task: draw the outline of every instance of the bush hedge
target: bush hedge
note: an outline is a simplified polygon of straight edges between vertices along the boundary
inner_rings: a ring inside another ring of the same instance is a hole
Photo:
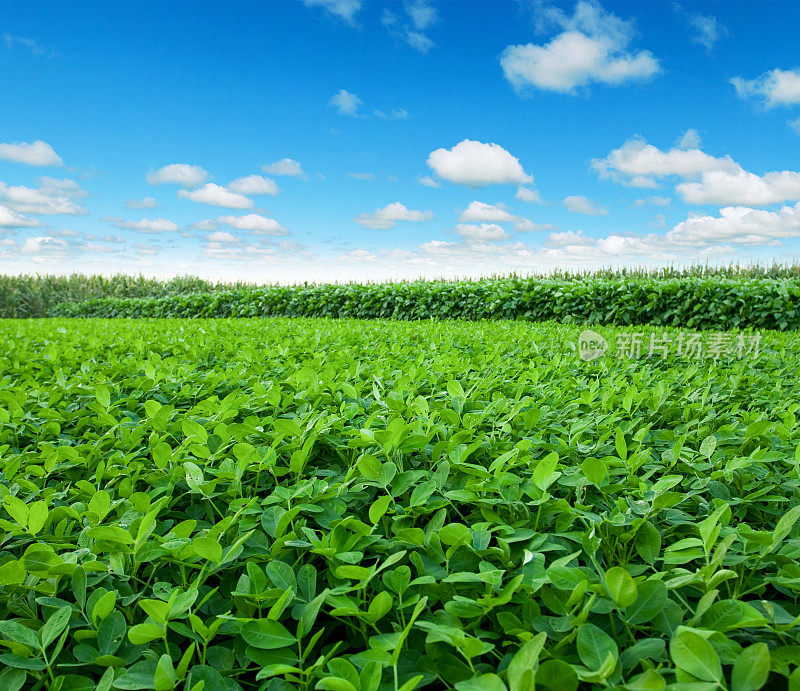
[[[678,278],[620,277],[612,278],[588,277],[582,280],[558,278],[512,278],[471,281],[425,281],[401,283],[245,288],[150,298],[106,298],[56,305],[50,312],[51,316],[148,318],[271,317],[278,316],[413,320],[432,319],[517,319],[534,321],[555,320],[567,323],[622,325],[646,324],[704,329],[752,328],[757,329],[792,330],[800,328],[800,279],[779,279],[764,277],[687,276]]]

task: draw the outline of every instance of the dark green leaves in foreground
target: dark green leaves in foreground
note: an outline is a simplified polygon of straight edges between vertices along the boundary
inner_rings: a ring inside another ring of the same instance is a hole
[[[765,335],[760,359],[725,362],[579,360],[571,348],[578,330],[548,325],[281,320],[111,321],[0,322],[1,342],[15,344],[0,354],[0,689],[211,691],[316,689],[371,691],[454,688],[463,691],[618,689],[633,691],[800,688],[800,464],[796,365],[800,344],[789,335]]]

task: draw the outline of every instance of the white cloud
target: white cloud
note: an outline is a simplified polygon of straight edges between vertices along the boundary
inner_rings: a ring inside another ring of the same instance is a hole
[[[435,188],[441,188],[441,183],[432,178],[429,174],[425,176],[418,176],[417,181],[421,184],[428,187]]]
[[[459,223],[497,224],[502,223],[513,223],[515,231],[522,232],[527,232],[543,230],[552,230],[553,226],[549,224],[537,224],[525,218],[510,213],[503,204],[492,205],[477,201],[473,201],[460,213]]]
[[[23,164],[35,166],[64,166],[63,162],[50,145],[43,141],[39,140],[30,143],[0,143],[0,159],[4,159]]]
[[[147,178],[148,183],[152,185],[165,184],[176,184],[185,188],[197,187],[203,184],[208,177],[208,172],[198,165],[184,164],[170,164],[159,169],[148,173]]]
[[[586,246],[594,243],[596,240],[585,235],[581,229],[576,232],[572,231],[558,232],[551,233],[545,242],[545,246],[551,248],[577,246]]]
[[[402,22],[399,17],[387,9],[383,9],[382,24],[388,28],[390,34],[404,41],[418,52],[427,53],[436,45],[425,32],[438,21],[438,11],[426,0],[415,0],[406,3],[405,7],[408,19]]]
[[[363,103],[358,96],[341,88],[329,101],[329,105],[334,107],[338,110],[339,114],[356,117],[358,116],[358,109]]]
[[[707,154],[696,148],[687,149],[675,148],[664,152],[641,138],[635,137],[622,144],[623,146],[610,152],[605,159],[593,159],[591,165],[604,178],[609,178],[633,187],[650,188],[657,186],[657,179],[674,175],[685,178],[693,178],[707,171],[723,171],[734,172],[741,169],[728,155],[718,158]]]
[[[356,14],[360,11],[362,5],[361,0],[303,0],[306,7],[319,7],[331,14],[343,20],[347,23],[354,26]]]
[[[791,121],[786,122],[792,130],[799,135],[800,135],[800,116],[796,119]]]
[[[125,203],[126,207],[132,209],[139,209],[158,208],[159,206],[158,202],[153,197],[145,197],[141,199],[128,199]]]
[[[456,226],[456,232],[469,241],[492,241],[505,240],[511,237],[502,227],[494,223],[466,224],[461,223]]]
[[[704,172],[699,182],[688,182],[677,185],[676,189],[686,202],[693,204],[727,204],[761,206],[800,199],[800,172],[788,171],[769,172],[761,176],[739,169],[734,172],[722,171]]]
[[[259,175],[251,175],[233,180],[227,187],[233,192],[245,195],[276,195],[280,192],[277,184],[272,180]]]
[[[759,77],[749,80],[737,77],[730,80],[739,96],[743,98],[753,98],[763,100],[765,106],[769,108],[780,105],[794,105],[800,103],[800,67],[790,70],[774,69],[763,73]]]
[[[472,187],[481,187],[494,184],[531,184],[533,180],[532,176],[526,174],[518,159],[496,143],[483,143],[471,140],[464,140],[450,149],[441,148],[432,152],[427,159],[427,165],[440,177],[451,182]]]
[[[207,219],[193,223],[189,227],[194,230],[207,231],[212,231],[217,229],[218,225],[217,221],[211,219]]]
[[[518,218],[515,223],[514,227],[517,232],[534,232],[553,231],[557,229],[553,224],[547,223],[536,223],[524,218]]]
[[[62,250],[66,245],[66,241],[49,236],[27,237],[19,251],[23,254],[37,254],[45,252],[49,252]]]
[[[107,216],[103,219],[120,229],[132,230],[140,233],[153,234],[164,232],[174,232],[180,229],[176,223],[167,219],[160,218],[152,219],[142,219],[138,221],[126,221],[120,218]]]
[[[348,173],[347,177],[363,181],[374,181],[376,176],[372,173],[358,173],[354,172],[352,173]]]
[[[379,110],[374,110],[373,112],[376,117],[383,120],[401,120],[408,119],[408,113],[406,109],[402,108],[394,109],[387,112]]]
[[[698,13],[687,12],[684,8],[676,4],[675,9],[684,17],[692,31],[691,40],[695,43],[702,45],[710,52],[717,42],[728,35],[728,29],[720,24],[713,15],[702,15]]]
[[[235,216],[231,215],[218,217],[216,221],[237,229],[250,231],[257,235],[284,236],[290,232],[275,220],[256,214],[248,214],[241,216]]]
[[[515,195],[515,198],[526,203],[542,203],[542,201],[538,191],[525,187],[519,187]]]
[[[299,162],[290,158],[285,158],[270,164],[262,166],[262,170],[269,174],[279,176],[286,176],[302,178],[306,177],[301,165]]]
[[[677,244],[706,245],[723,241],[739,244],[762,244],[781,239],[800,237],[800,202],[794,206],[784,206],[776,211],[757,210],[743,206],[732,206],[721,208],[718,217],[703,215],[693,215],[678,224],[666,234],[666,240]]]
[[[229,243],[237,243],[241,242],[240,240],[230,233],[222,231],[217,231],[207,235],[206,239],[210,242]]]
[[[10,208],[21,213],[25,213],[49,215],[76,215],[87,214],[86,210],[78,205],[68,196],[69,192],[82,196],[86,194],[72,181],[60,181],[45,177],[43,186],[37,189],[23,186],[7,186],[0,181],[0,202]],[[62,186],[58,183],[68,183]]]
[[[41,221],[21,215],[3,205],[0,205],[0,228],[18,228],[37,227],[42,225]]]
[[[532,87],[563,93],[575,93],[579,87],[586,87],[592,82],[615,85],[634,80],[646,80],[660,71],[659,61],[648,51],[629,52],[628,48],[634,36],[633,26],[601,8],[597,2],[581,0],[576,4],[574,14],[570,17],[557,8],[550,7],[544,8],[545,20],[561,29],[561,32],[544,45],[528,44],[507,46],[500,59],[505,76],[518,92],[524,92]]]
[[[513,215],[501,204],[495,205],[485,203],[477,201],[473,201],[468,206],[460,215],[459,222],[464,223],[476,223],[487,222],[491,223],[502,222],[511,222],[518,218]]]
[[[190,191],[184,189],[178,190],[178,196],[194,202],[199,203],[233,209],[245,209],[254,207],[254,202],[250,199],[240,194],[231,191],[224,187],[211,183],[206,183],[203,187]]]
[[[701,138],[698,131],[693,128],[688,128],[676,142],[676,148],[684,150],[698,149],[701,144]]]
[[[569,211],[589,216],[604,216],[608,214],[608,210],[598,204],[594,201],[582,195],[571,195],[564,198],[562,201],[563,206]]]
[[[402,221],[413,222],[420,222],[430,220],[434,218],[433,212],[429,210],[423,211],[407,209],[404,205],[398,202],[394,202],[381,209],[380,208],[370,213],[366,213],[356,216],[353,220],[358,224],[365,228],[381,230],[386,230],[395,228],[397,223]]]

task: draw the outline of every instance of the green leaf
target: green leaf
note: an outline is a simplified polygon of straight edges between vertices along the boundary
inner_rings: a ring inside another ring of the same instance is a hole
[[[732,691],[755,691],[762,688],[766,684],[770,671],[770,655],[769,648],[766,643],[755,643],[743,649],[734,662],[731,679],[732,685]]]
[[[492,673],[488,673],[455,684],[456,691],[507,691],[506,686],[500,677]]]
[[[510,691],[527,691],[533,687],[538,665],[539,656],[548,638],[545,633],[539,633],[517,650],[508,667],[508,682]]]
[[[48,619],[42,627],[40,631],[40,635],[42,647],[46,648],[67,628],[73,610],[71,606],[63,606],[55,611]]]
[[[624,609],[624,618],[629,624],[640,625],[652,621],[663,609],[667,599],[667,586],[661,580],[649,580],[639,584],[636,600]]]
[[[287,647],[295,644],[297,639],[281,624],[276,621],[265,619],[251,620],[242,625],[240,632],[246,643],[256,648],[263,649],[277,649]]]
[[[712,645],[696,633],[689,631],[682,631],[672,638],[670,645],[670,654],[673,661],[678,668],[703,681],[720,681],[722,677],[722,667],[718,656]]]
[[[13,620],[0,621],[0,633],[3,637],[29,647],[35,650],[41,650],[42,646],[35,632],[31,629]]]
[[[382,496],[375,500],[371,505],[368,513],[370,522],[376,525],[386,513],[393,499],[389,494],[385,496]]]
[[[472,533],[468,527],[460,523],[451,523],[443,526],[437,533],[442,543],[446,545],[451,545],[470,544],[472,537]]]
[[[192,540],[191,546],[195,554],[200,557],[217,564],[222,560],[222,546],[217,540],[207,537],[197,537]]]
[[[617,645],[609,635],[595,625],[587,623],[580,627],[577,638],[577,652],[584,665],[592,671],[599,670],[604,664],[609,656],[614,660],[618,659],[619,653]]]
[[[619,608],[624,608],[632,604],[636,601],[638,592],[637,587],[633,579],[627,571],[620,567],[613,567],[606,572],[606,585],[610,595]]]

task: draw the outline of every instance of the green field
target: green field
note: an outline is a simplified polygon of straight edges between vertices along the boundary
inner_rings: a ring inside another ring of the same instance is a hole
[[[641,689],[800,688],[800,432],[798,428],[800,336],[765,331],[758,354],[700,359],[616,358],[613,341],[652,328],[596,329],[613,343],[606,356],[584,363],[574,351],[580,327],[516,322],[407,322],[305,319],[80,320],[0,320],[0,490],[3,508],[0,520],[0,689],[116,689],[396,691],[419,688],[473,691],[597,688]]]

